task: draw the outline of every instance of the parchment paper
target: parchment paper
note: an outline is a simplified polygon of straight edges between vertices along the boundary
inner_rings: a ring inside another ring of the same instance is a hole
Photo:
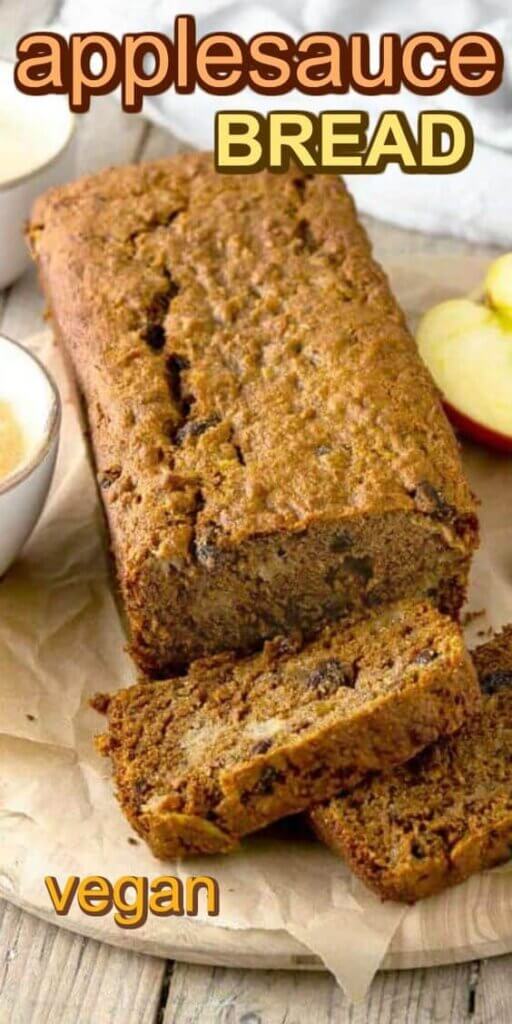
[[[108,764],[94,752],[91,736],[102,728],[102,719],[88,708],[88,696],[99,690],[113,690],[135,678],[135,671],[124,649],[125,639],[111,592],[104,553],[99,505],[82,435],[72,389],[50,334],[46,332],[27,342],[51,370],[60,388],[64,406],[62,437],[56,476],[47,507],[37,529],[19,561],[0,585],[0,894],[48,916],[51,907],[43,882],[44,875],[104,875],[113,880],[123,875],[212,874],[220,885],[220,917],[198,919],[233,929],[285,930],[320,957],[352,999],[362,999],[404,915],[416,912],[374,898],[332,854],[290,825],[247,840],[239,854],[163,865],[140,843],[129,843],[131,833],[113,797]],[[468,445],[463,455],[474,490],[482,500],[483,545],[474,563],[469,608],[486,611],[468,626],[468,641],[482,640],[478,633],[512,620],[512,460]],[[398,261],[390,268],[393,284],[412,321],[419,312],[448,295],[472,289],[480,279],[481,261],[422,261]],[[150,917],[143,927],[145,936],[159,946],[176,938],[183,926],[179,919]],[[68,918],[54,920],[79,931],[85,920],[75,903]],[[107,918],[98,918],[96,924],[112,942]],[[452,891],[440,897],[449,909]],[[512,912],[512,872],[509,880]],[[465,884],[471,899],[471,881]]]

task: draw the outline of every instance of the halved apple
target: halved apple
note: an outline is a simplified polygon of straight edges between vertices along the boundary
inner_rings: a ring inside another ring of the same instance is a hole
[[[487,301],[489,305],[466,298],[445,301],[426,313],[419,324],[417,338],[419,350],[443,396],[447,413],[456,427],[468,437],[503,451],[512,452],[512,253],[499,258],[489,269],[484,286]]]

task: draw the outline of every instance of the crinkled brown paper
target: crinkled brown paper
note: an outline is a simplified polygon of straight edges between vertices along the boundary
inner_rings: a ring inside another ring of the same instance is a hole
[[[98,500],[70,386],[57,351],[47,332],[27,343],[42,358],[59,384],[64,404],[62,439],[55,482],[43,518],[22,556],[0,586],[0,894],[55,922],[42,877],[101,874],[113,880],[123,875],[213,874],[220,884],[220,917],[193,922],[177,918],[152,918],[137,932],[120,931],[111,917],[87,918],[76,908],[58,922],[108,941],[191,960],[209,954],[221,963],[239,951],[249,966],[261,963],[257,950],[266,954],[265,966],[289,947],[291,964],[309,966],[317,954],[352,998],[362,998],[395,936],[394,949],[403,942],[429,949],[429,924],[437,915],[456,923],[482,894],[482,879],[472,879],[466,885],[411,909],[378,902],[324,847],[305,838],[269,834],[245,841],[241,854],[162,866],[141,843],[129,844],[130,831],[112,794],[108,764],[97,756],[90,741],[102,722],[88,706],[88,697],[97,690],[112,690],[134,678],[134,669],[124,650],[124,635],[111,593],[104,556]],[[487,612],[469,626],[473,643],[478,630],[512,621],[512,459],[492,455],[474,447],[465,451],[465,460],[474,490],[482,500],[483,544],[473,571],[470,608]],[[422,261],[395,263],[393,283],[412,320],[433,302],[476,286],[482,270],[481,261]],[[506,902],[504,920],[512,919],[512,875],[499,875],[500,903]],[[457,935],[457,924],[447,930],[447,943],[453,942],[454,958],[468,936]],[[480,934],[477,921],[476,938],[492,939],[492,934]],[[486,875],[496,885],[497,872]]]

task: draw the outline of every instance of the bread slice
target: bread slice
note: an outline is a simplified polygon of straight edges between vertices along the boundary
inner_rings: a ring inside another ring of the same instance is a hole
[[[455,737],[441,740],[401,767],[375,777],[353,791],[311,811],[309,817],[316,834],[329,846],[344,857],[356,873],[383,898],[411,902],[462,881],[475,872],[508,860],[512,854],[512,625],[475,651],[473,657],[483,691],[482,707]]]
[[[112,759],[118,798],[129,820],[159,858],[226,851],[236,846],[239,837],[358,783],[366,773],[403,762],[437,737],[457,729],[479,701],[478,683],[458,626],[426,602],[405,601],[340,627],[328,626],[313,643],[282,639],[267,642],[262,652],[242,660],[225,654],[193,663],[187,675],[160,682],[144,682],[109,696],[96,698],[95,707],[108,713],[108,732],[99,741],[100,749]]]
[[[370,246],[346,189],[337,176],[309,175],[294,167],[284,174],[219,175],[209,154],[192,153],[148,164],[112,169],[54,190],[37,201],[29,234],[57,334],[72,364],[83,399],[135,657],[144,674],[164,678],[196,659],[225,650],[252,651],[266,639],[297,630],[310,633],[359,609],[407,597],[429,596],[441,609],[455,614],[463,602],[471,556],[478,538],[475,510],[454,436],[441,408],[439,398],[381,268],[372,259]]]

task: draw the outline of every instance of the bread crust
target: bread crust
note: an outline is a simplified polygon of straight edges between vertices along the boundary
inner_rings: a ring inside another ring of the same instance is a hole
[[[311,177],[295,169],[286,174],[217,175],[208,154],[191,154],[158,162],[109,170],[50,192],[36,203],[28,235],[58,336],[71,361],[86,408],[97,473],[132,638],[132,652],[143,670],[154,677],[220,650],[250,651],[267,638],[299,629],[309,633],[360,608],[406,596],[429,595],[445,610],[456,615],[464,596],[471,554],[478,540],[474,504],[461,467],[456,441],[382,270],[377,266],[347,190],[336,177]]]
[[[223,655],[194,663],[185,677],[137,685],[95,703],[108,714],[108,732],[99,740],[101,751],[111,757],[119,802],[130,821],[158,857],[179,857],[199,853],[224,852],[234,849],[240,837],[358,783],[366,773],[403,762],[436,738],[458,729],[480,700],[476,677],[457,625],[425,602],[404,601],[339,627],[330,625],[312,642],[284,639],[268,642],[261,653],[243,660]]]
[[[510,859],[512,847],[512,770],[510,766],[510,737],[512,733],[512,625],[476,650],[473,656],[483,692],[481,707],[455,736],[444,739],[395,770],[375,777],[349,795],[338,797],[309,811],[309,819],[317,836],[333,850],[343,856],[352,869],[382,898],[410,903],[462,882],[475,873]]]

